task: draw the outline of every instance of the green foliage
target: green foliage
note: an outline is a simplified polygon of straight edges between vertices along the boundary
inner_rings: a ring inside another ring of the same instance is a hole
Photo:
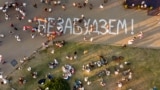
[[[120,78],[111,74],[112,75],[108,77],[104,76],[103,78],[107,81],[107,83],[105,87],[100,86],[99,83],[100,78],[97,75],[100,71],[106,69],[104,68],[109,68],[113,73],[114,71],[114,66],[117,65],[117,62],[112,62],[112,56],[123,56],[124,58],[123,62],[128,61],[126,62],[131,62],[131,66],[130,67],[133,71],[133,80],[132,80],[124,85],[121,90],[129,90],[127,89],[131,88],[134,90],[147,90],[152,87],[155,86],[160,89],[160,78],[159,80],[160,70],[159,72],[160,64],[159,55],[160,51],[159,49],[139,48],[133,47],[135,48],[129,47],[130,46],[124,48],[120,47],[104,45],[95,44],[83,43],[78,43],[68,42],[65,46],[61,48],[57,48],[53,46],[46,49],[47,50],[41,53],[37,53],[33,59],[23,65],[23,70],[17,70],[13,72],[10,76],[13,77],[10,86],[6,87],[6,84],[4,87],[0,86],[1,87],[5,90],[11,90],[7,88],[11,86],[15,88],[17,89],[15,90],[36,90],[37,86],[45,90],[46,87],[51,87],[47,90],[71,90],[69,86],[71,86],[72,87],[77,79],[82,80],[85,78],[83,77],[88,77],[90,82],[93,82],[89,86],[84,83],[85,90],[117,90],[112,88],[118,86],[115,84]],[[61,67],[65,65],[63,64],[68,64],[72,65],[75,69],[76,71],[75,73],[70,80],[66,81],[61,78],[56,78],[52,81],[46,80],[46,83],[43,85],[39,85],[36,81],[45,77],[47,73],[51,73],[54,77],[62,76],[62,69]],[[82,65],[83,65],[92,61],[99,60],[98,55],[101,55],[108,59],[109,61],[108,65],[106,66],[95,69],[91,72],[87,73],[89,72],[82,71]],[[57,59],[59,63],[58,67],[53,70],[53,69],[48,68],[48,63],[53,61],[54,58],[58,58]],[[65,56],[69,54],[69,55],[73,55],[74,51],[77,51],[78,55],[78,59],[77,60],[69,61],[71,60],[66,60]],[[32,67],[32,71],[34,71],[38,72],[38,74],[37,79],[33,79],[29,71],[28,73],[27,69],[30,65]],[[17,80],[20,76],[24,76],[27,81],[27,83],[23,85],[18,85]],[[55,52],[56,53],[52,54],[51,55],[50,51],[54,48]],[[83,53],[84,49],[88,51],[88,53],[84,54]]]
[[[68,82],[65,80],[61,78],[55,78],[51,80],[49,80],[47,81],[44,86],[44,90],[45,90],[48,86],[49,90],[70,90],[70,86]]]

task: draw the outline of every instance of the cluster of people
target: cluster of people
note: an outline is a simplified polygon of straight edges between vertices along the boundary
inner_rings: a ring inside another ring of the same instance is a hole
[[[81,81],[80,80],[76,80],[73,87],[73,90],[84,90],[84,87]]]
[[[147,2],[144,1],[146,0],[142,1],[141,2],[138,6],[136,3],[132,3],[130,7],[133,8],[137,6],[139,7],[137,8],[146,9],[150,6],[147,5]]]
[[[90,85],[91,83],[91,82],[88,77],[84,77],[84,81],[88,84],[86,85]]]
[[[40,0],[41,3],[50,4],[48,5],[52,4],[51,5],[53,4],[56,5],[60,5],[61,4],[61,0]]]
[[[54,58],[54,61],[49,63],[49,68],[53,69],[57,67],[59,63],[56,58],[55,60]]]
[[[100,58],[101,59],[97,61],[93,61],[87,64],[82,66],[82,70],[84,70],[88,72],[89,72],[95,68],[98,67],[100,67],[107,64],[108,62],[103,56],[99,56]]]
[[[67,55],[66,58],[68,60],[76,60],[77,58],[77,52],[75,51],[72,57],[72,55]]]
[[[47,79],[52,80],[54,79],[54,77],[51,73],[47,73],[49,74],[46,74],[45,78],[43,78],[39,80],[38,79],[38,84],[44,85]],[[36,90],[42,90],[42,87],[38,87],[38,89]],[[50,88],[46,87],[49,88],[47,90]],[[46,89],[46,88],[45,87],[45,89]]]
[[[47,21],[45,18],[35,17],[33,18],[28,20],[28,23],[32,23],[31,24],[35,23],[36,26],[26,25],[23,26],[23,30],[26,31],[32,32],[31,33],[31,38],[35,38],[35,36],[39,35],[43,37],[46,37],[47,39],[47,40],[51,41],[55,39],[57,36],[61,36],[63,33],[63,32],[62,28],[58,26],[58,23],[61,22],[61,17],[59,17],[55,20],[51,20]],[[47,22],[51,24],[49,25],[54,25],[52,26],[56,27],[58,28],[54,28],[56,29],[52,31],[53,32],[47,33],[45,31],[46,27],[44,26],[43,25],[40,29],[38,25],[39,21],[42,22],[47,23]]]
[[[34,39],[36,35],[39,35],[43,37],[47,37],[46,33],[44,33],[44,28],[46,27],[42,27],[41,29],[38,28],[38,24],[37,24],[39,19],[44,21],[44,22],[46,21],[41,18],[34,17],[33,19],[28,19],[28,23],[34,24],[35,22],[36,26],[28,25],[24,25],[23,27],[23,31],[27,32],[25,31],[27,31],[31,33],[31,38]]]
[[[64,46],[66,43],[66,41],[65,40],[62,40],[58,41],[52,41],[52,45],[56,45],[55,46],[60,48]],[[51,40],[48,40],[42,43],[42,49],[45,49],[49,47]],[[55,52],[55,50],[53,48],[51,51],[51,54],[54,54]],[[49,66],[50,66],[50,65],[49,64]]]
[[[132,69],[130,67],[131,63],[127,61],[123,62],[122,60],[125,58],[122,56],[112,56],[111,58],[112,60],[110,61],[118,61],[116,65],[113,67],[115,69],[110,69],[112,68],[108,67],[98,72],[96,75],[97,76],[103,80],[100,80],[100,84],[101,86],[105,86],[106,84],[105,80],[103,78],[106,76],[110,76],[112,74],[119,77],[120,74],[121,78],[121,80],[120,78],[116,84],[117,84],[117,87],[122,88],[122,86],[128,82],[128,81],[132,80],[133,74]],[[86,65],[83,65],[83,69],[81,70],[87,70],[85,71],[89,72],[95,67],[100,67],[102,66],[97,63],[99,62],[96,62],[96,63],[92,61],[92,62]],[[107,60],[102,56],[98,56],[100,57],[101,64],[103,62],[104,65],[109,64]],[[90,86],[91,82],[89,80],[88,82],[88,77],[84,77],[86,78],[84,79],[87,84],[89,83]]]
[[[20,85],[22,85],[26,83],[26,79],[23,78],[25,77],[20,77],[18,80]]]
[[[73,2],[73,4],[72,4],[74,7],[81,8],[88,6],[91,11],[93,8],[93,4],[89,3],[89,0],[84,0],[85,1],[81,3],[81,2],[76,3],[78,2]],[[99,8],[103,8],[105,6],[103,4],[107,3],[109,1],[107,0],[103,0],[103,3],[102,5],[101,3]]]
[[[18,14],[16,17],[16,18],[20,20],[24,19],[25,15],[26,17],[26,12],[24,11],[24,7],[26,7],[26,3],[22,3],[18,2],[14,1],[16,2],[5,2],[5,3],[1,8],[0,6],[0,11],[1,9],[4,14],[5,12],[5,19],[8,20],[10,19],[9,15],[7,13],[8,9],[14,8],[16,12],[17,10]]]
[[[72,75],[72,74],[76,73],[75,72],[74,68],[70,65],[68,64],[64,64],[66,65],[62,66],[63,76],[64,79],[68,80]]]
[[[63,32],[63,31],[58,29],[53,31],[54,32],[48,33],[43,32],[46,30],[43,30],[47,27],[38,28],[38,26],[33,26],[25,25],[24,27],[23,25],[23,30],[26,31],[30,31],[31,33],[31,38],[35,38],[36,35],[41,35],[39,36],[45,37],[50,41],[54,40],[56,37],[57,36],[61,36]],[[34,17],[33,19],[29,19],[28,22],[31,23],[36,23],[37,25],[38,21],[47,22],[46,19]],[[55,27],[56,23],[54,20],[54,23],[51,19],[50,23],[53,24],[54,24]]]
[[[28,66],[27,71],[31,72],[32,79],[33,77],[34,79],[37,78],[38,74],[38,72],[34,71],[33,72],[31,67],[29,67]]]
[[[60,40],[62,41],[53,41],[53,45],[57,46],[58,47],[63,47],[65,44],[66,43],[65,40]]]
[[[118,56],[114,55],[110,58],[112,58],[112,61],[114,61],[118,63],[120,63],[120,61],[121,61],[125,58],[122,56]]]
[[[54,5],[54,6],[61,5],[62,9],[65,11],[66,10],[66,6],[65,6],[66,5],[61,3],[61,0],[54,1],[54,0],[40,0],[40,2],[45,3],[45,4]],[[51,12],[52,10],[51,8],[48,9],[48,8],[43,9],[45,10],[46,12]],[[62,4],[62,5],[61,5]]]
[[[84,2],[82,3],[78,2],[80,3],[74,2],[73,3],[72,5],[75,7],[79,8],[86,7],[88,5],[89,1],[88,0],[84,0]],[[92,4],[92,6],[93,6],[93,5]]]
[[[129,45],[133,44],[136,39],[142,39],[143,37],[143,32],[141,30],[136,37],[135,35],[132,39],[128,40],[128,45]]]
[[[14,3],[5,3],[5,5],[1,8],[2,10],[5,14],[5,19],[8,20],[9,20],[9,15],[6,13],[8,8],[14,7],[17,12],[19,13],[16,18],[19,20],[23,20],[26,15],[26,14],[22,7],[26,7],[26,3],[22,3],[20,4],[16,2]],[[104,65],[108,64],[108,60],[106,60],[103,56],[99,56],[100,58],[100,60],[88,63],[89,64],[83,65],[83,66],[82,70],[86,70],[88,72],[97,67],[101,67]],[[132,79],[132,73],[131,69],[128,69],[121,72],[124,77],[119,81],[117,83],[118,87],[122,87],[124,82],[128,81]],[[62,67],[63,74],[63,78],[68,80],[75,72],[74,68],[70,65],[67,64]],[[48,43],[55,38],[56,35],[60,35],[64,32],[63,31],[62,29],[57,27],[58,31],[54,31],[56,32],[45,36],[49,37],[48,38],[48,41],[42,43],[42,46],[46,48],[47,46],[48,48]],[[33,39],[35,36],[35,32],[37,32],[42,36],[44,36],[45,35],[41,32],[44,30],[38,30],[38,29],[36,26],[35,28],[31,26],[23,26],[23,30],[25,31],[27,30],[31,30],[32,33],[31,36]],[[86,7],[86,5],[89,5],[89,9],[92,9],[94,5],[90,4],[89,4],[88,0],[86,0],[82,3],[73,3],[73,6],[79,8]],[[74,86],[73,89],[74,90],[85,90],[81,81],[76,81]],[[120,64],[118,68],[116,67],[114,71],[114,74],[117,75],[120,73],[121,69],[125,68],[124,67],[124,65],[129,65],[128,61],[127,63],[126,61],[123,66],[123,64]],[[111,75],[111,71],[107,68],[104,70],[103,70],[99,73],[98,74],[99,77],[101,77],[105,74],[106,76],[110,76]],[[133,44],[134,40],[138,38],[141,39],[142,39],[143,35],[143,32],[140,32],[137,36],[132,39],[128,41],[128,45]],[[55,58],[54,61],[49,63],[49,68],[55,68],[60,63]],[[65,45],[65,41],[63,40],[61,41],[53,41],[53,44],[57,46],[58,47],[62,47]],[[76,28],[77,24],[81,24],[85,18],[83,14],[82,14],[80,19],[76,21],[73,21],[73,24]],[[73,56],[67,55],[66,58],[70,60],[77,59],[77,52],[75,51]],[[22,77],[19,78],[19,83],[21,84],[25,84],[26,82],[26,80]],[[37,72],[31,72],[31,74],[33,78],[37,78]],[[61,3],[61,1],[53,1],[53,4],[56,5],[60,5]],[[94,26],[92,25],[90,25],[89,29],[91,33],[92,32],[94,31]],[[52,3],[51,0],[41,0],[41,2],[46,3]],[[21,39],[19,35],[15,35],[15,37],[17,41],[21,41]],[[101,86],[105,86],[106,85],[103,79],[102,81],[101,79],[100,84]],[[55,25],[57,21],[61,21],[62,20],[60,16],[55,23],[53,20],[52,24]],[[30,24],[31,23],[35,21],[37,23],[38,18],[33,20],[29,20]],[[14,28],[14,30],[19,30],[12,24],[10,26]],[[51,12],[51,9],[45,8],[45,11]],[[4,84],[8,81],[4,78],[2,79]],[[86,81],[89,86],[91,82],[90,83],[86,77],[85,80]],[[66,10],[66,7],[63,3],[62,8],[64,10]],[[2,55],[0,55],[0,62],[2,62]],[[102,5],[101,3],[100,8],[104,8],[103,3]],[[83,40],[88,41],[88,40],[85,36]],[[90,41],[92,42],[93,40],[92,36],[89,40]],[[108,0],[104,0],[104,3],[107,3]],[[31,68],[28,68],[28,71],[31,71]],[[4,35],[0,35],[0,37],[4,37]],[[51,77],[49,74],[48,77]],[[84,25],[85,26],[86,26],[85,22]]]
[[[109,76],[111,75],[111,70],[107,68],[103,70],[98,73],[98,77]]]
[[[93,37],[89,38],[87,38],[86,35],[83,39],[85,40],[83,41],[88,41],[93,42]]]
[[[15,39],[19,42],[21,41],[21,39],[19,35],[15,35]]]
[[[8,78],[3,76],[3,72],[0,72],[0,74],[1,84],[6,84],[10,81],[7,79]]]
[[[140,6],[142,9],[146,9],[148,7],[145,1],[142,1]]]
[[[57,1],[50,2],[53,3],[55,5],[60,5],[61,3],[61,1],[59,0]]]
[[[106,86],[106,83],[103,78],[102,78],[100,82],[101,87],[102,86]]]
[[[4,14],[6,22],[7,20],[11,20],[11,18],[9,14],[10,10],[15,10],[16,14],[16,19],[21,20],[25,18],[26,14],[25,10],[26,4],[25,2],[19,2],[15,0],[16,1],[9,1],[11,2],[6,1],[2,7],[0,7],[0,9]],[[12,22],[10,25],[14,30],[18,30],[17,26],[16,28],[15,25],[14,26]],[[15,37],[18,42],[21,41],[20,37],[18,36],[20,35],[15,35]],[[10,30],[9,33],[12,34],[14,33],[13,30]],[[0,37],[3,38],[4,38],[4,34],[0,34]]]
[[[119,63],[119,65],[114,67],[114,75],[116,75],[116,76],[120,74],[121,72],[122,77],[121,78],[117,83],[117,87],[122,88],[122,86],[128,82],[128,81],[132,80],[133,75],[132,77],[133,74],[131,73],[133,73],[130,67],[131,63],[126,61],[122,63]]]
[[[88,0],[84,0],[84,2],[82,3],[80,2],[76,3],[78,2],[73,2],[73,6],[76,7],[80,8],[85,7],[88,5],[89,5],[89,8],[92,9],[93,7],[94,6],[90,3],[89,2]],[[52,5],[52,3],[55,5],[60,5],[62,6],[62,9],[65,10],[66,10],[66,5],[64,4],[61,5],[61,3],[61,1],[57,0],[59,1],[45,0],[41,0],[42,3],[44,3]],[[57,27],[57,32],[56,30],[54,34],[55,35],[49,35],[48,39],[49,38],[51,40],[53,40],[54,39],[56,35],[62,35],[63,31],[62,29],[58,29],[60,27]],[[78,19],[80,20],[73,21],[73,24],[74,28],[79,29],[79,28],[75,26],[79,26],[76,24],[81,24],[85,18],[83,14],[82,13],[81,18]],[[94,26],[92,25],[90,25],[90,32],[93,32],[94,30]],[[84,39],[86,41],[91,41],[92,42],[93,41],[93,37],[92,37],[88,40],[85,36]],[[103,0],[103,2],[104,4],[108,2],[108,0]],[[53,22],[54,26],[56,25],[57,21],[55,21]],[[45,11],[48,11],[50,9],[45,8]],[[61,21],[60,18],[61,20],[61,17],[56,20]],[[86,28],[87,26],[85,26],[85,23],[84,24],[84,25]],[[101,5],[103,5],[102,3]],[[53,21],[52,19],[51,21]]]
[[[42,48],[45,49],[49,47],[49,42],[51,41],[48,40],[42,43]]]
[[[33,77],[34,79],[37,78],[38,73],[36,72],[31,72],[32,79]]]
[[[82,2],[74,2],[71,4],[75,7],[80,8],[84,8],[88,6],[91,11],[93,8],[93,4],[88,1],[90,0],[85,0]],[[62,9],[65,10],[66,10],[66,5],[64,4],[62,4],[61,0],[53,1],[55,0],[40,0],[40,2],[50,5],[55,5],[53,6],[61,5]],[[100,5],[100,7],[104,4],[105,4],[109,1],[107,0],[103,0],[103,4]],[[35,8],[35,5],[34,6]]]
[[[116,83],[117,85],[117,87],[122,88],[122,86],[128,82],[128,81],[132,80],[132,74],[133,76],[132,72],[133,73],[130,67],[131,63],[126,61],[125,62],[121,62],[123,63],[119,62],[118,65],[114,66],[114,73],[112,73],[116,76],[120,75],[121,73],[122,76],[120,80]]]

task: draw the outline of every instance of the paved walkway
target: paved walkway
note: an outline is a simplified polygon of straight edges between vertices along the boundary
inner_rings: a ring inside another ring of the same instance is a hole
[[[11,60],[16,59],[19,63],[19,60],[23,58],[24,56],[28,56],[32,54],[34,50],[35,50],[41,46],[41,43],[45,41],[46,39],[39,36],[35,37],[37,38],[32,39],[30,34],[29,32],[25,32],[22,30],[22,26],[27,24],[28,26],[27,20],[34,17],[34,16],[41,17],[51,17],[56,18],[60,16],[65,19],[69,18],[74,19],[72,18],[78,17],[79,18],[83,13],[86,18],[91,20],[90,22],[96,24],[95,18],[97,20],[98,26],[98,30],[103,27],[103,22],[99,21],[102,19],[106,20],[106,21],[115,19],[117,21],[113,21],[113,22],[114,27],[112,29],[114,33],[117,29],[117,24],[118,20],[122,20],[121,21],[125,19],[127,23],[127,34],[125,34],[124,29],[119,29],[119,33],[116,35],[108,34],[108,33],[104,35],[97,35],[96,33],[89,35],[85,35],[88,38],[93,37],[93,43],[103,44],[120,45],[126,44],[128,40],[133,38],[135,36],[141,31],[145,32],[144,33],[144,37],[141,39],[136,40],[131,46],[137,47],[141,47],[154,48],[159,49],[160,47],[160,38],[157,36],[160,36],[159,30],[160,26],[160,17],[156,16],[152,17],[147,15],[146,11],[138,10],[132,10],[124,9],[122,5],[123,1],[124,0],[109,0],[107,4],[104,4],[104,8],[102,9],[99,8],[99,5],[103,3],[103,0],[88,0],[90,1],[88,2],[93,4],[93,9],[91,10],[87,7],[79,9],[80,8],[74,8],[72,5],[73,1],[82,3],[84,1],[82,0],[64,0],[65,4],[66,4],[67,10],[65,11],[62,10],[61,6],[53,6],[42,3],[41,4],[39,0],[35,0],[37,3],[38,8],[34,8],[32,5],[34,2],[34,0],[18,0],[19,1],[23,1],[27,3],[26,11],[27,13],[27,18],[25,18],[25,20],[20,21],[15,18],[15,14],[17,14],[12,10],[7,13],[11,16],[11,20],[7,21],[5,21],[4,17],[3,19],[4,15],[1,11],[0,14],[1,15],[0,22],[0,26],[1,28],[0,33],[4,33],[6,37],[4,38],[0,38],[0,39],[3,43],[0,47],[0,53],[7,62],[6,64],[0,64],[1,71],[5,72],[4,73],[4,74],[8,74],[14,70],[15,68],[10,64]],[[62,40],[63,39],[71,41],[82,42],[84,37],[84,35],[76,35],[70,34],[68,33],[70,29],[67,29],[67,33],[60,37],[56,39],[58,40]],[[10,35],[8,32],[13,29],[10,27],[10,23],[14,23],[18,28],[19,29],[18,31],[14,31],[14,34],[19,34],[22,39],[22,42],[17,42],[13,35]],[[134,21],[134,33],[132,36],[131,31],[131,19],[135,20]],[[43,11],[45,7],[54,9],[53,10],[53,12],[49,13]],[[0,6],[4,6],[3,5],[6,0],[1,0],[0,2]],[[63,25],[65,29],[65,25],[67,21],[66,20]],[[13,0],[9,0],[7,1],[11,1]]]

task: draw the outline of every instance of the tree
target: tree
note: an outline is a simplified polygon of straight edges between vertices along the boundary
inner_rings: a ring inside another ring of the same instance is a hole
[[[70,87],[69,83],[65,80],[61,78],[53,78],[52,80],[48,80],[45,84],[44,86],[44,90],[48,88],[48,90],[71,90]]]

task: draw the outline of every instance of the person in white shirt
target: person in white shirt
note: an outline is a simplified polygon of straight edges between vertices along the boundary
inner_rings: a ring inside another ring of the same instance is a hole
[[[141,30],[140,33],[136,36],[140,39],[142,39],[143,35],[143,32]]]
[[[2,76],[3,72],[0,72],[0,79],[4,78],[3,77],[3,74]]]
[[[2,62],[2,55],[0,55],[0,62]]]
[[[102,4],[98,7],[100,8],[104,8],[103,4]]]

